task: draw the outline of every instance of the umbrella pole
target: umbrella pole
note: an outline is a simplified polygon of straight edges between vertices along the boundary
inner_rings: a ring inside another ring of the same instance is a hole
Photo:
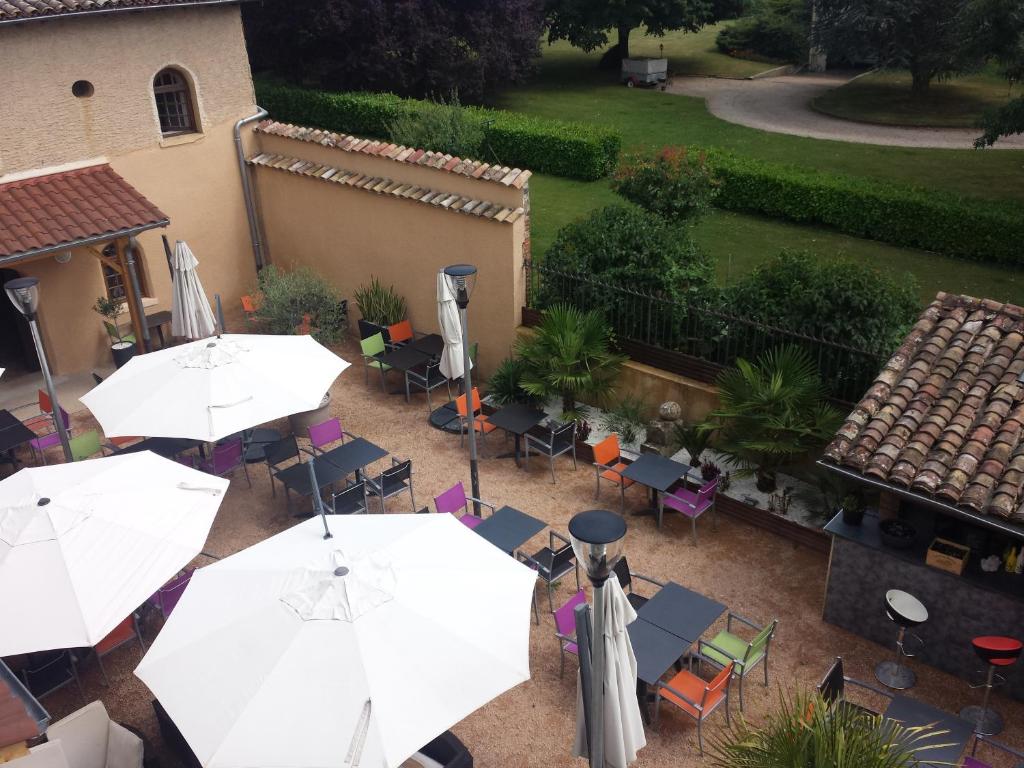
[[[215,299],[217,318],[219,329],[217,334],[218,338],[226,331],[223,310],[220,294],[215,294]]]
[[[312,459],[316,455],[303,447],[302,451],[309,454],[312,458],[305,463],[309,469],[314,508],[321,518],[324,526],[324,540],[333,538],[328,526],[325,512],[315,471],[314,463]]]
[[[590,746],[589,755],[592,768],[605,768],[604,755],[604,693],[605,671],[605,650],[604,633],[605,615],[604,597],[605,581],[594,583],[593,633],[591,647],[592,666],[591,683],[591,695]]]
[[[587,741],[587,756],[592,755],[591,736],[591,720],[593,716],[591,709],[592,688],[593,684],[591,661],[591,632],[590,622],[591,614],[589,605],[584,603],[574,608],[574,615],[576,630],[577,645],[579,656],[579,670],[584,722],[584,729]]]

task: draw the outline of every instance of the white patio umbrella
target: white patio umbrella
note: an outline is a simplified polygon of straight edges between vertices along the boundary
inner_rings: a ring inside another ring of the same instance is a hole
[[[529,635],[536,574],[448,515],[328,516],[334,538],[324,540],[321,519],[311,519],[197,572],[169,620],[136,671],[174,721],[205,768],[355,768],[394,768],[451,726],[508,689],[529,678]]]
[[[636,760],[638,751],[647,744],[637,696],[637,664],[626,627],[636,619],[637,614],[628,601],[617,579],[613,577],[606,582],[603,591],[605,606],[605,629],[604,634],[606,674],[605,680],[604,719],[605,763],[612,768],[624,768]],[[588,753],[581,692],[578,683],[577,710],[577,732],[572,754],[577,757],[587,757]]]
[[[198,261],[185,241],[177,240],[171,261],[172,271],[172,314],[171,329],[174,336],[196,339],[201,339],[211,336],[215,330],[215,322],[210,305],[196,271]]]
[[[462,331],[459,313],[455,298],[448,280],[444,274],[443,270],[439,270],[437,280],[438,321],[444,343],[444,349],[441,357],[439,371],[450,380],[460,379],[464,374],[464,354],[462,340]]]
[[[349,364],[307,335],[227,335],[198,341],[135,357],[80,399],[93,412],[107,436],[133,435],[187,438],[212,441],[271,420],[319,407],[326,391]]]
[[[229,481],[211,476],[148,452],[143,452],[78,462],[24,469],[0,482],[0,615],[5,617],[0,635],[0,656],[52,649],[95,645],[202,550]]]

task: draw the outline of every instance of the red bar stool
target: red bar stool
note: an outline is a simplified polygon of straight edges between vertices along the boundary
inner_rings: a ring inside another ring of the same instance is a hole
[[[993,735],[1000,733],[1004,728],[1003,718],[995,711],[989,709],[989,700],[992,688],[1005,682],[1005,678],[995,672],[996,668],[1013,665],[1021,655],[1024,645],[1021,641],[1013,638],[1000,636],[981,636],[973,639],[972,644],[977,655],[988,664],[988,668],[985,682],[979,685],[972,685],[971,688],[984,687],[985,691],[981,706],[973,705],[966,707],[959,713],[960,717],[973,723],[978,734]]]
[[[899,626],[895,660],[886,661],[879,664],[875,670],[876,677],[880,682],[888,687],[899,690],[911,688],[916,682],[915,672],[903,663],[903,659],[912,657],[917,654],[907,653],[905,645],[906,631],[923,623],[928,620],[928,611],[918,599],[906,592],[894,589],[887,591],[885,597],[886,611],[888,618]],[[920,646],[924,644],[916,635],[912,635]]]

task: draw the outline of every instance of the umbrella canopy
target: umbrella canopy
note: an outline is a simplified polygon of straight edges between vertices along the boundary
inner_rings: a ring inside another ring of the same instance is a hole
[[[333,538],[324,541],[321,520],[311,519],[199,571],[136,672],[168,712],[204,767],[394,768],[442,732],[506,690],[529,678],[530,608],[537,575],[457,521],[453,515],[328,516]]]
[[[604,633],[606,674],[605,678],[604,719],[605,763],[612,768],[624,768],[636,760],[637,753],[646,743],[642,718],[636,693],[637,677],[637,664],[626,627],[636,619],[637,614],[629,603],[617,579],[609,578],[602,589],[605,611],[605,626]],[[573,754],[578,757],[588,757],[587,743],[580,686],[578,684],[577,719],[577,731]]]
[[[59,648],[94,646],[201,551],[229,483],[226,479],[210,476],[146,451],[86,461],[24,469],[0,482],[0,616],[6,617],[0,637],[0,656]]]
[[[184,241],[178,240],[171,260],[172,274],[172,314],[171,329],[173,335],[193,339],[201,339],[211,336],[215,329],[215,321],[208,301],[196,271],[198,261]]]
[[[462,340],[462,330],[459,312],[454,295],[449,282],[443,271],[439,269],[437,281],[438,321],[444,343],[444,348],[440,363],[440,373],[450,380],[454,380],[464,377],[464,354]]]
[[[186,438],[213,441],[270,420],[319,407],[328,388],[349,364],[309,336],[249,335],[224,335],[216,338],[198,341],[135,357],[80,399],[93,412],[107,436],[137,435]]]

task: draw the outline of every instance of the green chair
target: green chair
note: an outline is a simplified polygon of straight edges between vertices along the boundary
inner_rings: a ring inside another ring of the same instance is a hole
[[[74,461],[79,461],[87,459],[101,451],[101,446],[99,432],[96,430],[90,430],[70,439],[69,443]]]
[[[736,614],[729,612],[726,630],[720,632],[709,642],[701,640],[698,644],[698,653],[701,659],[719,669],[723,669],[730,663],[734,663],[734,675],[739,678],[739,696],[741,713],[743,709],[743,680],[760,663],[764,671],[764,686],[768,686],[768,660],[771,641],[778,622],[777,618],[762,627]],[[732,624],[734,620],[756,632],[755,636],[749,641],[732,632]]]
[[[376,355],[383,354],[386,350],[385,342],[381,333],[376,333],[360,341],[362,355],[364,362],[364,379],[368,385],[369,370],[372,368],[380,370],[382,391],[386,391],[385,382],[385,373],[392,367],[375,358]]]
[[[109,337],[115,342],[119,340],[117,328],[111,323],[107,321],[102,321],[105,327]],[[120,340],[125,342],[136,343],[136,336],[132,333],[120,335]]]

